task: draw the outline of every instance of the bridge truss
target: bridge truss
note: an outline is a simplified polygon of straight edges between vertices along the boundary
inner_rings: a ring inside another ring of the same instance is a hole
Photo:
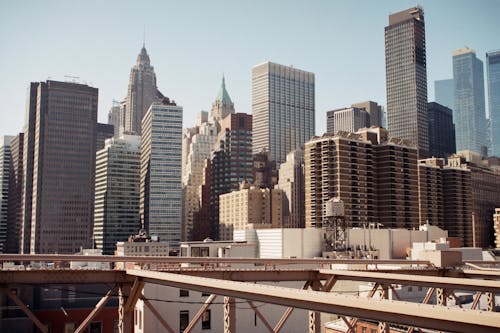
[[[446,268],[434,268],[426,261],[386,260],[281,259],[230,258],[138,257],[51,255],[0,255],[0,261],[35,262],[53,262],[63,266],[63,262],[132,262],[144,266],[151,264],[162,267],[161,271],[145,269],[100,270],[44,269],[20,270],[0,270],[0,290],[16,303],[42,332],[47,332],[47,328],[16,295],[11,292],[11,288],[25,285],[48,284],[84,284],[105,283],[113,286],[100,300],[75,332],[84,332],[92,320],[114,295],[119,299],[118,313],[120,333],[133,331],[133,313],[137,300],[141,298],[168,333],[176,332],[161,313],[144,297],[142,292],[145,284],[153,284],[203,292],[210,294],[184,332],[189,333],[218,296],[224,299],[224,333],[236,333],[235,299],[245,299],[269,332],[280,332],[295,307],[309,311],[309,333],[318,333],[320,328],[319,317],[320,312],[335,314],[342,318],[349,333],[354,333],[359,320],[369,320],[378,322],[378,332],[389,332],[391,324],[405,325],[409,333],[421,328],[447,332],[500,332],[500,313],[495,312],[495,294],[500,294],[500,271],[495,268],[483,268],[479,262],[469,264],[472,269]],[[366,297],[339,294],[331,291],[339,280],[368,282],[372,286]],[[261,302],[286,306],[286,310],[276,325],[271,325],[252,302]],[[429,288],[422,303],[401,301],[396,287],[401,285]],[[458,301],[456,291],[468,291],[476,293],[469,309],[447,306],[447,300],[451,298]],[[297,289],[266,285],[262,282],[299,281],[303,283],[303,289]],[[479,309],[479,300],[485,294],[487,301],[487,312]],[[336,264],[356,266],[358,270],[332,269]],[[387,299],[390,289],[397,300]],[[437,305],[428,304],[435,294]],[[391,265],[405,266],[399,269],[387,269]],[[296,268],[296,265],[306,265],[311,268]]]

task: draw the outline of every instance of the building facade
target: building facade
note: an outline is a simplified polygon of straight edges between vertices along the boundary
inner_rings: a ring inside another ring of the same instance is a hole
[[[118,138],[121,129],[123,132],[123,122],[122,111],[119,103],[115,101],[113,101],[113,105],[108,112],[108,123],[109,125],[113,125],[114,131],[114,136]]]
[[[452,110],[436,102],[430,102],[428,105],[429,133],[429,156],[434,157],[446,157],[455,153],[456,151],[455,130],[455,126],[453,122],[453,114]]]
[[[283,216],[282,211],[283,191],[278,189],[260,188],[247,184],[243,184],[239,191],[235,191],[221,195],[220,196],[219,225],[219,240],[233,240],[233,231],[238,230],[268,228],[279,228],[283,227]]]
[[[495,51],[486,52],[486,66],[488,90],[488,100],[491,129],[490,127],[491,135],[491,152],[489,155],[500,157],[500,49]]]
[[[483,65],[482,61],[476,58],[475,50],[465,47],[453,52],[454,101],[453,116],[456,132],[456,147],[457,151],[463,151],[467,150],[475,152],[483,156],[487,155],[486,149],[487,145],[484,84]]]
[[[418,203],[417,150],[408,141],[388,137],[388,132],[381,128],[369,128],[354,133],[346,132],[339,132],[335,135],[326,134],[322,137],[307,142],[304,155],[305,173],[305,227],[323,227],[328,223],[326,202],[331,199],[337,197],[344,202],[345,219],[349,225],[356,227],[378,222],[389,228],[413,228],[419,225]]]
[[[417,149],[410,141],[397,138],[387,138],[389,139],[374,146],[374,150],[377,182],[376,186],[377,204],[377,220],[386,227],[395,228],[403,228],[410,229],[417,228],[421,222],[419,221],[418,200],[418,186]]]
[[[370,222],[375,218],[375,211],[374,178],[372,145],[370,141],[364,140],[360,134],[339,131],[336,135],[325,134],[321,137],[315,138],[306,143],[304,155],[305,191],[305,228],[326,226],[328,222],[326,215],[326,202],[332,198],[339,197],[345,204],[345,218],[352,226]]]
[[[500,248],[500,208],[495,208],[495,212],[493,216],[494,224],[494,228],[495,244],[495,248]]]
[[[200,188],[203,182],[203,172],[205,165],[205,160],[210,158],[212,153],[217,136],[218,130],[216,124],[208,121],[207,112],[201,111],[207,117],[199,117],[200,121],[195,127],[184,130],[183,137],[184,162],[183,163],[183,223],[183,232],[182,237],[183,241],[192,239],[192,232],[194,215],[199,211],[201,203],[200,192]]]
[[[174,246],[181,240],[182,192],[182,181],[181,177],[182,161],[182,130],[183,112],[182,107],[165,98],[161,103],[157,102],[152,104],[142,121],[141,154],[140,195],[140,217],[143,228],[151,235],[158,236],[161,241],[167,241]]]
[[[385,29],[386,88],[387,92],[387,115],[388,129],[392,137],[409,140],[418,148],[420,159],[428,155],[429,142],[428,137],[427,100],[426,51],[424,13],[421,7],[414,7],[389,16],[389,24]]]
[[[90,248],[92,236],[97,116],[98,89],[82,84],[53,81],[32,83],[28,95],[28,103],[24,137],[23,180],[23,192],[22,253],[74,253],[79,251],[81,247]]]
[[[473,209],[472,186],[471,171],[455,156],[451,156],[448,161],[442,158],[432,158],[420,160],[418,165],[419,171],[419,207],[421,224],[427,223],[438,227],[448,231],[450,237],[455,237],[459,239],[461,246],[475,246],[473,240],[474,236],[472,217]]]
[[[361,128],[370,127],[370,114],[364,109],[353,107],[349,107],[351,108],[346,108],[327,111],[327,133],[334,134],[339,131],[354,132],[358,131]]]
[[[279,164],[285,161],[287,154],[291,151],[302,147],[304,143],[315,135],[315,77],[313,73],[298,69],[270,62],[266,62],[252,67],[252,112],[255,131],[252,148],[254,154],[264,150],[270,152],[271,158]]]
[[[157,101],[161,101],[164,97],[158,89],[156,83],[156,76],[152,65],[151,67],[149,55],[148,55],[144,45],[143,46],[137,58],[136,63],[131,69],[124,113],[124,129],[127,134],[132,134],[141,135],[141,121],[153,102]]]
[[[304,154],[303,150],[295,150],[287,154],[286,161],[280,165],[277,188],[283,190],[283,224],[285,228],[305,228],[305,218],[304,214],[305,206],[305,193],[304,189],[305,185],[304,180]]]
[[[93,239],[96,248],[102,250],[103,254],[110,255],[115,254],[116,242],[127,240],[129,236],[137,233],[141,226],[139,212],[140,159],[141,155],[139,136],[122,135],[121,137],[117,137],[107,140],[104,148],[98,151],[96,157],[96,171]]]
[[[219,236],[219,195],[227,193],[239,189],[241,183],[244,182],[252,183],[252,150],[251,146],[252,140],[252,116],[244,113],[237,113],[226,116],[221,123],[221,131],[216,141],[217,148],[213,153],[209,165],[210,172],[204,175],[209,176],[209,180],[205,178],[204,185],[209,184],[210,200],[202,203],[209,212],[210,237],[217,240]]]
[[[383,124],[383,111],[382,106],[378,105],[379,104],[373,101],[364,101],[366,102],[362,102],[356,103],[351,105],[351,107],[365,110],[369,115],[370,117],[370,122],[369,126],[372,127],[370,126],[384,127]]]
[[[494,245],[493,216],[495,208],[500,206],[500,172],[498,168],[493,168],[487,164],[487,160],[483,160],[475,162],[462,153],[458,153],[456,157],[452,159],[448,159],[448,164],[452,164],[470,171],[471,183],[471,193],[472,215],[472,231],[469,243],[476,247],[486,248]]]
[[[96,151],[103,149],[105,145],[105,141],[110,138],[114,137],[114,125],[101,123],[97,123],[96,130]]]
[[[446,160],[443,158],[429,158],[427,159],[422,159],[418,161],[418,180],[419,184],[418,188],[419,192],[419,209],[420,221],[423,221],[427,224],[444,228],[444,200],[443,169],[446,164]]]
[[[227,91],[225,83],[225,79],[223,76],[219,92],[212,106],[210,118],[207,111],[202,111],[198,114],[196,127],[185,129],[183,135],[183,219],[182,238],[184,241],[193,240],[193,226],[196,218],[200,216],[198,213],[201,207],[201,198],[204,170],[206,160],[211,158],[211,154],[218,147],[215,143],[221,128],[221,124],[224,118],[231,114],[235,113],[234,105]]]
[[[269,152],[263,151],[253,155],[253,164],[252,171],[253,185],[259,188],[274,188],[278,181],[278,171],[276,168],[276,162],[273,160],[271,160]]]
[[[11,162],[9,181],[9,195],[8,204],[7,227],[6,253],[19,253],[20,249],[22,214],[22,190],[23,168],[23,146],[24,134],[20,133],[12,139],[10,144]]]
[[[14,136],[3,136],[0,141],[0,253],[5,253],[7,246],[7,239],[9,235],[7,235],[9,211],[9,205],[10,175],[12,166],[11,157],[11,142]]]

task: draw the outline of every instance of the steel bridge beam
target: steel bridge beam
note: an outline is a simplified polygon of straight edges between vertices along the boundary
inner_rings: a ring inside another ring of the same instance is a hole
[[[431,276],[408,275],[359,271],[337,270],[320,270],[320,273],[333,275],[339,280],[361,281],[370,282],[377,282],[383,284],[396,284],[443,288],[455,290],[467,290],[500,293],[500,281],[490,280],[482,280],[462,278],[441,277]]]
[[[74,333],[81,333],[85,331],[92,320],[95,318],[108,302],[115,292],[116,286],[113,287],[113,288],[109,290],[105,296],[97,303],[95,307],[90,313],[77,328]]]
[[[411,326],[417,323],[419,327],[460,333],[477,332],[491,333],[500,331],[500,313],[478,311],[443,307],[388,300],[376,300],[316,291],[307,291],[296,289],[239,282],[180,275],[176,274],[138,270],[127,270],[127,274],[141,278],[144,282],[203,292],[256,301],[300,308],[306,310],[330,313],[347,316],[353,316],[378,321],[382,321]]]
[[[161,256],[157,257],[147,256],[125,256],[103,255],[89,255],[41,254],[24,255],[20,254],[0,254],[0,262],[10,261],[25,262],[68,262],[72,261],[77,262],[133,262],[175,264],[188,263],[211,264],[228,264],[235,263],[240,264],[263,265],[279,265],[302,264],[343,264],[380,265],[401,265],[408,266],[415,265],[430,266],[430,261],[396,259],[386,260],[348,259],[328,259],[324,258],[310,259],[291,258],[287,259],[253,258],[219,258],[197,257],[167,257]]]
[[[126,272],[124,271],[112,270],[75,270],[43,269],[39,269],[37,270],[0,270],[0,284],[12,283],[21,284],[99,284],[130,283],[134,281],[133,278],[127,277]]]

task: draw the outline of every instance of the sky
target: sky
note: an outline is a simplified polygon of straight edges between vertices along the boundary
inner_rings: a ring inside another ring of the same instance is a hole
[[[320,135],[326,131],[326,111],[367,100],[386,105],[385,76],[384,29],[388,22],[388,15],[420,4],[425,12],[428,86],[429,101],[434,101],[434,80],[452,78],[452,51],[465,46],[473,47],[479,59],[484,60],[486,51],[500,49],[500,0],[421,0],[417,2],[402,0],[353,0],[349,1],[319,0],[256,0],[242,1],[230,0],[138,1],[98,0],[70,1],[0,0],[0,135],[14,135],[22,131],[25,115],[26,93],[29,83],[50,79],[61,81],[74,80],[99,88],[98,120],[105,123],[113,100],[121,100],[126,96],[129,74],[144,41],[155,71],[159,90],[182,106],[184,111],[184,127],[193,127],[199,110],[209,110],[219,91],[222,75],[226,80],[226,86],[237,112],[251,113],[251,70],[254,65],[267,61],[288,65],[315,73],[316,87],[316,134]]]

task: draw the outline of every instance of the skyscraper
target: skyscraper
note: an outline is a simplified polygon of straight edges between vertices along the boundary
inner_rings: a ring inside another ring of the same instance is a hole
[[[301,150],[296,150],[289,153],[285,162],[280,165],[277,188],[283,190],[283,226],[289,228],[302,228],[305,226],[304,221],[304,192],[304,170],[303,166],[304,162],[304,152]]]
[[[486,52],[486,65],[488,89],[488,95],[489,111],[491,127],[491,140],[492,146],[490,155],[500,157],[500,49],[495,51]]]
[[[96,128],[96,151],[103,149],[105,145],[105,141],[108,139],[113,137],[115,132],[114,129],[114,125],[111,124],[97,123]]]
[[[409,145],[409,141],[388,137],[388,131],[382,128],[370,128],[361,130],[355,133],[340,131],[334,135],[326,134],[321,137],[316,137],[306,143],[304,155],[305,195],[305,227],[321,227],[327,221],[325,202],[337,196],[344,202],[345,218],[353,226],[361,226],[367,223],[380,223],[389,228],[416,228],[419,223],[417,155],[417,148]]]
[[[91,246],[93,215],[96,133],[98,89],[82,84],[52,81],[45,82],[32,83],[28,97],[27,117],[25,126],[23,192],[23,236],[25,241],[29,235],[30,241],[28,246],[23,240],[23,253],[76,253],[83,247]]]
[[[156,83],[156,77],[153,66],[150,65],[150,59],[144,45],[143,46],[140,53],[137,58],[136,65],[131,69],[128,88],[128,92],[126,100],[126,106],[124,114],[124,128],[127,134],[135,133],[137,135],[141,135],[141,122],[144,115],[154,101],[161,101],[164,97],[157,88]]]
[[[202,111],[199,118],[200,122],[193,128],[185,129],[183,136],[183,149],[185,153],[183,168],[184,175],[183,180],[183,240],[191,240],[191,233],[193,226],[193,221],[194,215],[200,208],[200,188],[203,182],[203,172],[205,164],[205,160],[210,158],[217,136],[217,127],[215,123],[208,121],[208,116],[207,112]]]
[[[216,142],[217,147],[205,168],[204,186],[209,185],[209,189],[202,188],[202,191],[209,190],[209,197],[206,196],[207,193],[202,193],[202,217],[206,220],[196,221],[202,225],[205,232],[208,228],[209,233],[202,236],[218,239],[219,233],[219,195],[238,190],[242,182],[252,182],[252,154],[251,150],[252,136],[252,116],[244,113],[234,113],[225,117],[221,123],[221,130]]]
[[[386,80],[387,98],[387,115],[388,129],[392,137],[411,140],[418,148],[420,158],[427,157],[429,148],[428,135],[427,99],[426,53],[424,15],[422,7],[414,7],[389,16],[389,24],[385,29]]]
[[[107,140],[103,149],[98,151],[96,155],[96,170],[93,237],[97,249],[101,249],[104,254],[114,254],[117,241],[127,241],[129,236],[137,234],[140,228],[139,205],[140,163],[141,152],[139,136],[123,135],[119,137],[115,137]]]
[[[486,155],[486,143],[487,145],[485,106],[484,84],[483,63],[476,56],[475,51],[467,47],[464,47],[453,52],[454,101],[453,115],[456,131],[456,147],[457,151],[461,151],[468,150],[476,152],[482,155]]]
[[[453,118],[452,110],[436,102],[430,102],[428,105],[429,133],[429,155],[435,157],[448,157],[456,152],[455,129]]]
[[[348,107],[350,108],[345,108],[327,111],[327,133],[334,134],[339,131],[356,132],[359,128],[370,127],[370,116],[366,110],[353,107]]]
[[[304,155],[305,191],[305,227],[322,227],[327,223],[326,210],[326,202],[335,197],[339,197],[344,201],[346,218],[353,226],[358,226],[363,223],[373,222],[376,215],[375,198],[372,193],[374,188],[372,145],[370,141],[363,139],[362,135],[343,131],[339,131],[335,135],[326,134],[321,137],[316,137],[306,143]]]
[[[462,165],[461,158],[455,155],[448,157],[448,165],[445,159],[433,158],[419,160],[418,167],[418,181],[420,220],[421,224],[428,222],[429,224],[437,226],[448,231],[450,237],[459,237],[463,246],[475,246],[473,242],[473,225],[472,221],[473,207],[472,182],[471,171]]]
[[[273,189],[278,181],[278,171],[276,167],[276,162],[270,159],[268,152],[263,151],[253,155],[253,160],[252,175],[253,181],[252,185],[258,188],[264,188]]]
[[[374,126],[383,127],[383,113],[382,106],[378,105],[379,104],[373,101],[364,101],[366,102],[362,102],[356,103],[351,105],[351,107],[365,110],[369,115],[369,126]]]
[[[223,76],[219,92],[212,106],[210,118],[208,116],[208,112],[202,111],[198,114],[196,126],[184,130],[183,139],[183,219],[182,240],[191,240],[192,236],[193,224],[195,215],[199,216],[198,212],[201,206],[201,188],[203,181],[205,162],[208,159],[215,148],[214,144],[221,128],[221,123],[226,116],[235,113],[234,105],[226,89],[225,79]]]
[[[143,227],[151,235],[158,235],[161,241],[166,241],[175,247],[181,239],[182,191],[182,129],[183,111],[181,106],[177,106],[174,102],[165,97],[162,102],[153,102],[142,121],[141,157],[140,202],[140,216]]]
[[[0,141],[0,253],[6,252],[7,232],[8,217],[10,180],[11,160],[11,142],[13,138],[12,136],[3,136]]]
[[[123,126],[123,122],[121,108],[119,103],[115,101],[113,101],[113,105],[110,109],[108,113],[108,124],[115,126],[114,127],[114,137],[118,137],[120,133],[120,130]]]
[[[315,132],[315,78],[314,74],[306,71],[270,62],[266,62],[252,67],[252,94],[253,136],[253,154],[257,153],[263,150],[269,151],[272,159],[276,161],[278,165],[285,161],[287,154],[291,151],[302,147],[304,143],[314,136]]]
[[[11,158],[11,163],[9,185],[9,201],[7,227],[7,232],[6,253],[19,253],[20,249],[20,245],[22,214],[22,190],[23,168],[23,148],[24,134],[20,133],[12,139],[10,144]]]
[[[232,101],[226,89],[225,82],[225,78],[223,77],[219,93],[217,97],[212,106],[211,115],[212,120],[216,122],[216,123],[220,123],[227,115],[231,113],[235,113],[234,103]]]
[[[445,79],[443,80],[439,80],[435,81],[435,86],[434,84],[435,92],[435,101],[440,104],[452,110],[453,110],[454,106],[454,79]]]
[[[33,183],[35,136],[36,119],[37,111],[38,86],[42,84],[32,82],[27,90],[26,117],[23,131],[24,135],[23,148],[23,156],[22,165],[23,167],[21,184],[22,188],[22,198],[20,236],[20,253],[25,254],[30,254],[32,211]]]

